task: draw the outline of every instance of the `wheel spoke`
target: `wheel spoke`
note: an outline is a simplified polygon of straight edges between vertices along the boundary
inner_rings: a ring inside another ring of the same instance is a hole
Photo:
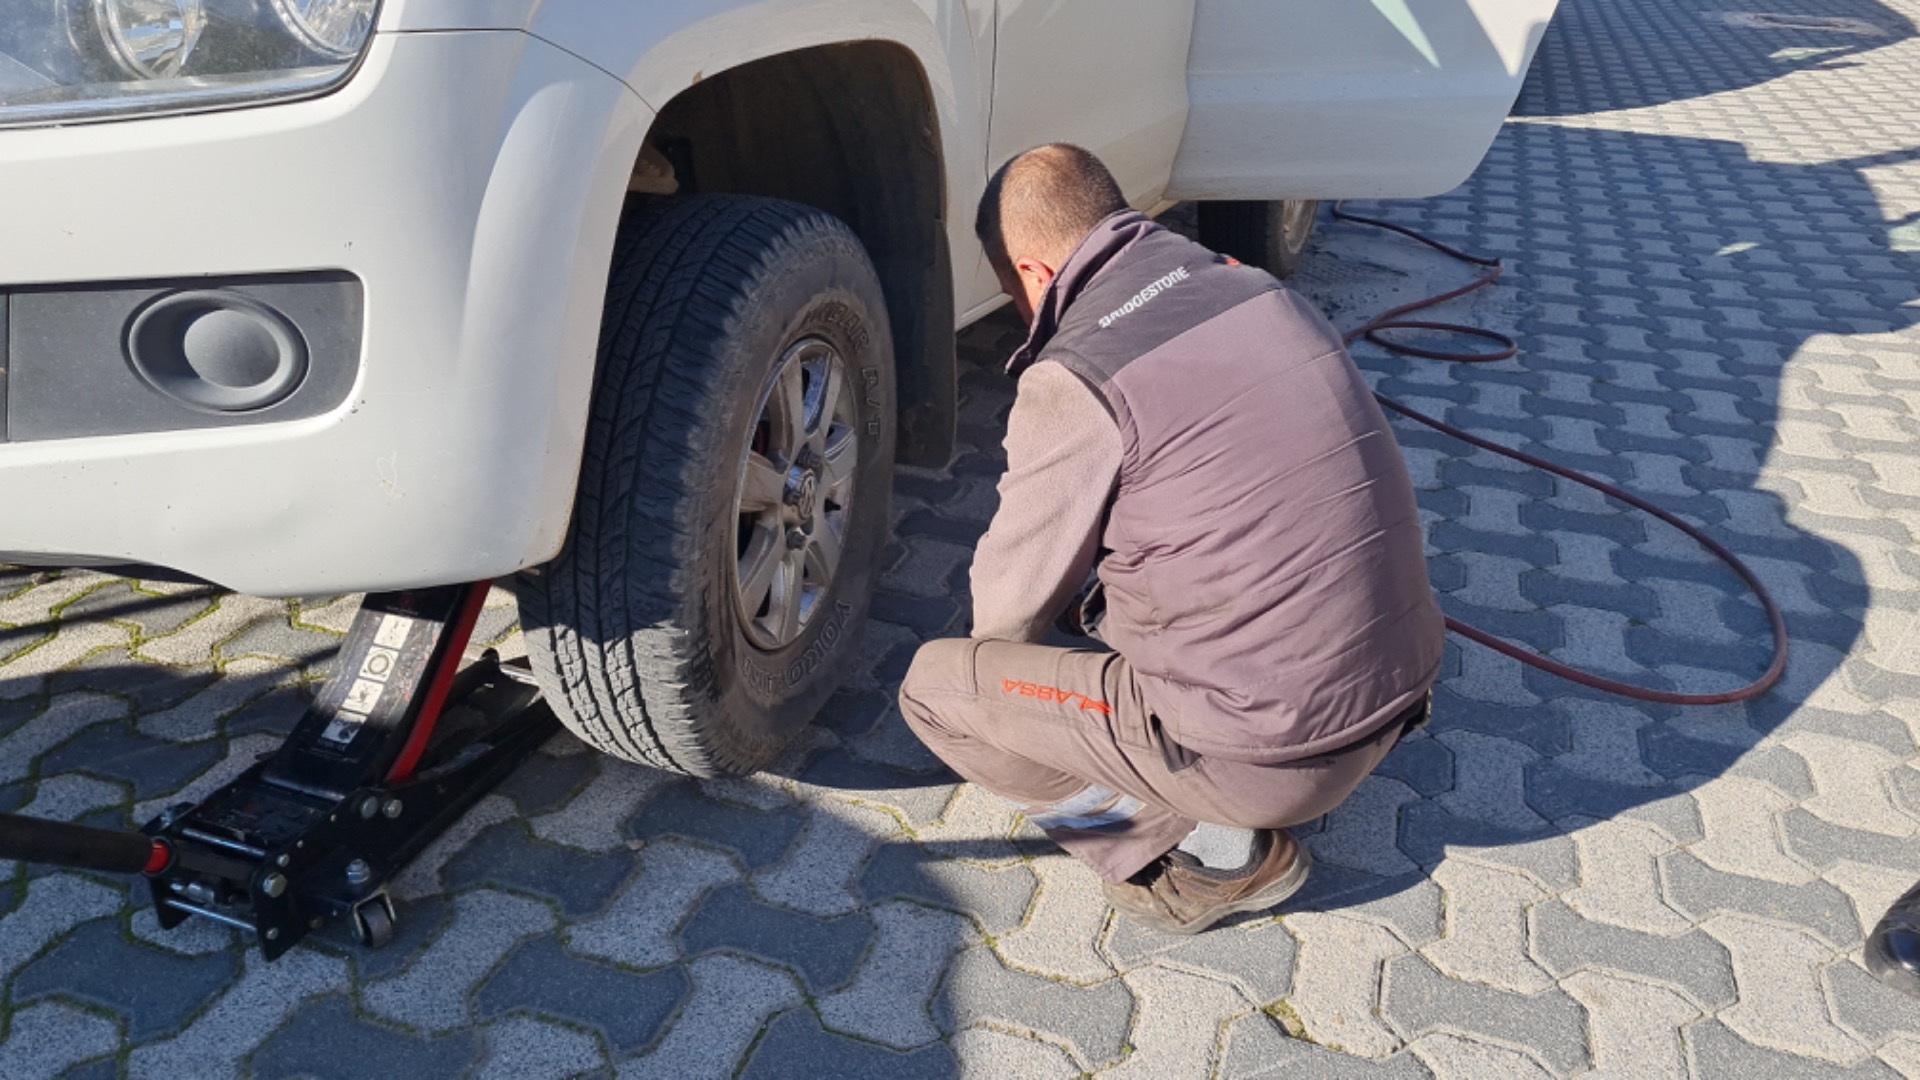
[[[774,391],[776,401],[770,402],[777,417],[775,435],[789,460],[797,458],[800,450],[807,444],[808,438],[803,372],[804,365],[792,362],[780,373],[779,382]]]
[[[769,613],[769,620],[777,639],[783,643],[791,640],[799,631],[802,612],[804,555],[802,551],[789,549],[781,562],[781,586],[776,592],[773,608]]]
[[[853,476],[857,462],[858,441],[853,429],[843,427],[831,434],[822,448],[823,466],[821,470],[820,486],[844,504],[845,499],[840,497],[839,489]]]
[[[776,509],[781,504],[785,479],[784,473],[765,456],[750,450],[746,457],[739,507],[741,513],[745,514]]]
[[[818,452],[824,452],[826,437],[832,425],[840,397],[844,390],[845,376],[843,366],[830,356],[819,365],[824,371],[824,385],[808,420],[808,442]]]
[[[742,605],[748,614],[757,612],[775,584],[776,571],[780,568],[787,550],[784,537],[775,529],[761,526],[755,530],[747,552],[741,557],[739,565],[739,583]],[[778,606],[779,597],[775,595],[774,604]]]
[[[817,523],[804,550],[806,558],[806,566],[815,584],[823,588],[830,583],[841,556],[841,539],[833,523],[822,518]]]

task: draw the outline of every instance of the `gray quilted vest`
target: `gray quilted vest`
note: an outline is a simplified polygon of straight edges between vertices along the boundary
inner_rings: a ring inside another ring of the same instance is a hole
[[[1324,753],[1361,739],[1410,708],[1434,681],[1441,660],[1443,628],[1427,575],[1412,485],[1395,438],[1334,329],[1315,310],[1263,271],[1237,265],[1133,212],[1111,215],[1080,245],[1043,298],[1030,339],[1008,365],[1015,376],[1038,358],[1059,362],[1093,387],[1113,413],[1124,447],[1117,489],[1105,524],[1099,573],[1107,601],[1101,636],[1129,660],[1168,738],[1203,755],[1255,762],[1289,761]]]

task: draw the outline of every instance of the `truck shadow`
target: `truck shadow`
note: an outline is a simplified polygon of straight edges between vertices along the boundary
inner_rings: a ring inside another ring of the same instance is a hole
[[[1732,11],[1717,0],[1670,0],[1657,4],[1612,4],[1563,0],[1541,45],[1513,115],[1525,117],[1567,116],[1654,106],[1750,87],[1800,71],[1833,70],[1852,66],[1849,57],[1913,37],[1913,21],[1877,0],[1826,0],[1790,15]]]

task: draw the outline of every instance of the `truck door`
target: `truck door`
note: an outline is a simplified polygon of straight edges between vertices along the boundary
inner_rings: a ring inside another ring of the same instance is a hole
[[[1021,150],[1050,141],[1074,142],[1096,152],[1112,170],[1131,204],[1143,208],[1161,199],[1185,123],[1187,107],[1186,64],[1195,0],[997,0],[994,80],[987,167],[990,171]]]

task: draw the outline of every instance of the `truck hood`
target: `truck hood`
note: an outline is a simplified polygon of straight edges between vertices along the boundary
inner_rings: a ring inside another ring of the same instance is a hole
[[[494,29],[526,29],[543,0],[384,0],[377,26],[379,32]]]

